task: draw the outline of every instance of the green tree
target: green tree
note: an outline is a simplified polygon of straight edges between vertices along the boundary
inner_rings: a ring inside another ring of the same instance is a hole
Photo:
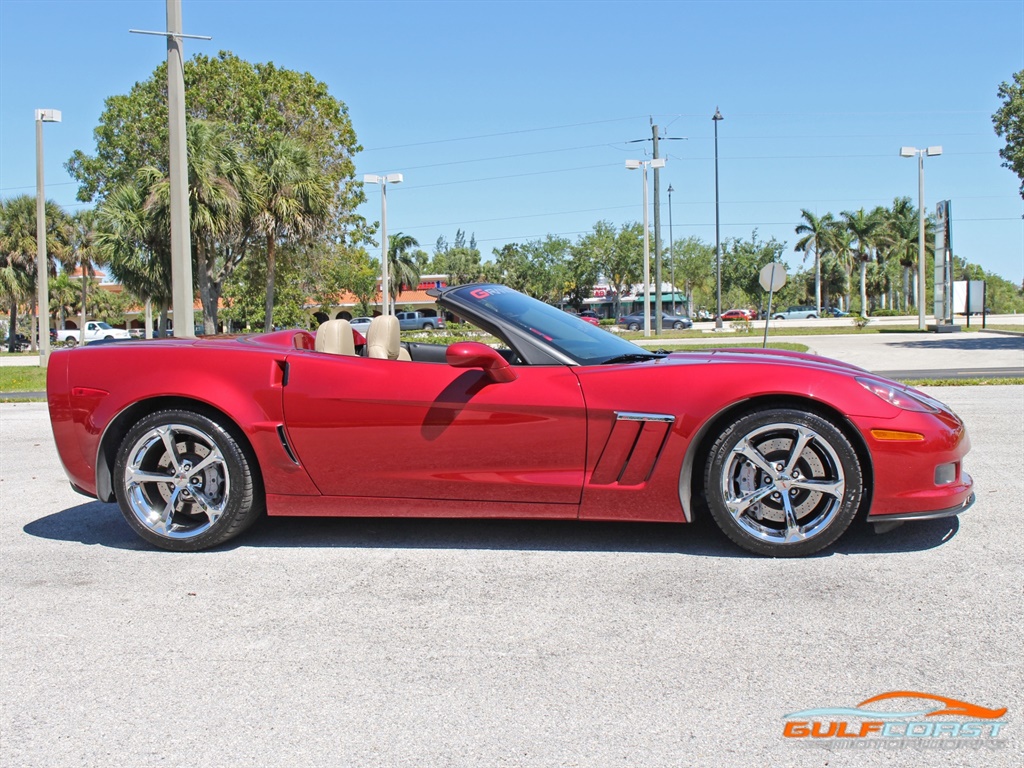
[[[420,276],[419,266],[413,255],[414,249],[418,248],[419,244],[415,238],[400,232],[387,237],[389,241],[388,254],[389,284],[387,288],[388,299],[393,307],[397,298],[403,291],[403,286],[415,287],[419,284]]]
[[[275,293],[276,255],[278,243],[306,239],[326,228],[331,207],[331,188],[326,176],[317,165],[313,156],[302,144],[281,134],[276,134],[264,145],[255,163],[256,175],[255,226],[265,239],[266,261],[265,332],[269,332],[273,326],[273,313]]]
[[[171,302],[171,279],[170,246],[166,222],[159,219],[149,198],[146,181],[143,175],[113,189],[96,209],[96,248],[113,277],[143,301],[151,301],[158,306],[160,313],[159,330],[164,333],[168,326],[168,309]]]
[[[205,333],[211,335],[217,332],[218,305],[224,282],[242,260],[251,244],[252,227],[245,225],[253,221],[259,210],[260,200],[255,167],[246,161],[238,144],[232,141],[227,130],[222,126],[197,120],[189,123],[187,129],[189,202],[193,259],[203,311]],[[156,167],[146,167],[139,173],[149,192],[149,202],[159,223],[170,221],[170,180]],[[169,223],[158,230],[169,234]]]
[[[694,236],[673,242],[669,273],[670,275],[674,266],[675,281],[682,281],[688,310],[692,314],[693,308],[710,302],[715,295],[715,281],[716,271],[715,248]]]
[[[798,236],[802,236],[795,246],[795,250],[804,252],[806,258],[809,252],[814,254],[814,264],[815,286],[814,290],[816,311],[820,317],[821,309],[821,258],[827,249],[829,241],[829,236],[833,221],[831,214],[827,213],[820,217],[805,209],[801,209],[803,223],[798,224],[795,231]]]
[[[997,94],[1003,104],[992,117],[996,134],[1005,139],[1006,145],[998,152],[1004,161],[1003,165],[1017,174],[1021,181],[1020,194],[1024,198],[1024,69],[1013,75],[1013,82],[1003,82],[999,87]]]
[[[0,298],[9,310],[9,351],[14,352],[14,340],[18,327],[18,306],[24,303],[30,307],[29,316],[34,317],[36,302],[37,257],[36,196],[21,195],[0,202]],[[54,201],[45,201],[47,268],[49,275],[56,276],[56,263],[66,252],[66,214]],[[36,343],[34,330],[28,327],[31,346],[34,350]]]
[[[851,246],[855,242],[856,246],[851,249],[860,270],[860,291],[861,313],[867,316],[868,312],[867,289],[866,279],[867,273],[867,264],[871,261],[880,222],[876,216],[866,213],[863,207],[855,211],[845,211],[840,214],[843,225],[852,237]]]
[[[96,243],[96,209],[88,209],[73,213],[68,223],[68,252],[66,262],[67,266],[81,271],[80,299],[78,303],[80,310],[80,337],[79,342],[84,344],[84,331],[86,320],[86,310],[88,299],[88,290],[95,275],[94,263],[100,260],[100,251]],[[64,321],[62,316],[59,327],[63,327]]]

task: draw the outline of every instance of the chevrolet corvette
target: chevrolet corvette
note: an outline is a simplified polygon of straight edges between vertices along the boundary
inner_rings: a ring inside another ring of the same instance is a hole
[[[856,520],[887,528],[903,522],[959,514],[974,502],[971,477],[961,467],[971,445],[963,423],[949,408],[924,393],[840,362],[802,353],[750,349],[671,353],[646,349],[499,284],[472,284],[433,290],[438,306],[479,330],[479,339],[440,344],[401,340],[396,317],[376,317],[363,337],[342,320],[327,321],[315,332],[288,330],[250,336],[117,342],[52,352],[47,379],[48,408],[59,457],[75,490],[118,506],[129,526],[148,543],[170,550],[191,551],[217,546],[241,533],[261,516],[410,516],[685,522],[707,513],[734,543],[754,553],[774,557],[807,555],[832,545]],[[344,460],[356,450],[361,457],[357,467]]]

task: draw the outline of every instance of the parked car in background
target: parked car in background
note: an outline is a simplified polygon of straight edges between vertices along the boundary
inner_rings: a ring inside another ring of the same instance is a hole
[[[662,312],[662,328],[669,328],[677,330],[692,328],[692,322],[690,318],[685,316],[675,315],[666,312]],[[644,328],[644,312],[638,312],[619,318],[618,324],[631,331],[639,330]],[[656,313],[651,313],[651,328],[654,328],[656,323]]]
[[[27,336],[17,332],[14,337],[14,347],[15,351],[24,351],[30,349],[30,342]],[[10,349],[10,337],[8,337],[3,339],[2,344],[4,350]]]
[[[129,331],[112,327],[108,323],[100,321],[88,321],[85,326],[84,343],[101,340],[119,340],[132,338]],[[58,329],[57,334],[57,341],[62,342],[73,347],[79,343],[80,335],[79,329]]]
[[[349,321],[352,329],[365,336],[372,321],[372,318],[368,317],[356,317]]]
[[[790,306],[786,311],[773,313],[773,319],[779,320],[792,319],[816,319],[818,315],[816,307],[807,305],[800,305],[798,306]]]
[[[837,318],[848,317],[850,313],[838,308],[832,307],[834,308],[825,308],[823,311],[823,315],[826,316],[830,315]]]
[[[413,330],[443,329],[445,325],[444,319],[435,313],[431,314],[426,311],[407,311],[396,313],[402,331]]]
[[[754,321],[757,317],[757,313],[749,309],[732,309],[722,312],[722,320]]]

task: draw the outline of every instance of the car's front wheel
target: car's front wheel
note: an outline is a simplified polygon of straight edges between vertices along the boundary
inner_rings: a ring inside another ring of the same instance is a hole
[[[849,439],[834,423],[814,413],[790,408],[781,408],[744,414],[726,428],[711,449],[705,471],[705,493],[712,517],[725,534],[741,547],[758,554],[777,557],[805,556],[831,545],[846,531],[856,515],[863,495],[863,474],[858,457]]]
[[[684,323],[680,321],[676,321],[673,325],[673,329],[678,330],[684,329],[686,327]]]
[[[639,331],[641,326],[637,323],[636,322],[632,322],[627,325],[627,329],[630,331]]]
[[[779,320],[783,320],[786,318],[782,315],[777,315],[772,319]]]
[[[195,551],[215,546],[237,535],[251,525],[264,509],[264,500],[254,461],[243,447],[241,441],[220,424],[201,414],[183,410],[165,410],[150,414],[132,428],[121,442],[115,464],[115,494],[122,513],[131,527],[145,540],[162,548],[175,551]]]

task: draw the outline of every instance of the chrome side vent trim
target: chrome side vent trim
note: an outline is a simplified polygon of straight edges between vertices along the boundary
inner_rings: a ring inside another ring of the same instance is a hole
[[[285,452],[293,463],[298,466],[299,462],[290,445],[287,438],[284,426],[283,424],[277,426],[277,432],[283,448]]]

